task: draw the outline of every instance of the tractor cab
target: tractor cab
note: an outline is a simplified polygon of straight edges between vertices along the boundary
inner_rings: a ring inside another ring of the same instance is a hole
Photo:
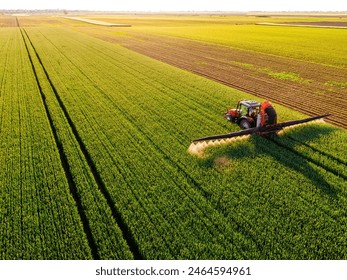
[[[245,129],[258,126],[256,124],[261,122],[258,119],[258,115],[259,117],[261,103],[251,100],[244,100],[238,102],[236,109],[232,109],[227,111],[225,115],[225,118],[231,122],[239,124],[241,128]]]
[[[259,113],[260,103],[255,101],[240,101],[239,103],[238,101],[237,109],[238,109],[240,113],[240,117],[244,117],[246,116],[254,118]]]

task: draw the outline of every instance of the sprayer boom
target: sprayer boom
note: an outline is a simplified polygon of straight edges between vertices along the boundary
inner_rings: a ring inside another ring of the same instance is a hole
[[[312,121],[316,120],[330,116],[330,114],[323,114],[325,115],[321,115],[308,118],[299,120],[296,120],[285,122],[269,125],[260,126],[258,127],[248,128],[240,131],[234,132],[228,134],[224,134],[209,136],[201,138],[195,139],[191,142],[195,143],[200,141],[204,141],[220,139],[226,139],[240,136],[247,135],[256,134],[262,136],[267,136],[272,134],[276,134],[277,132],[281,130],[285,127],[287,127]]]

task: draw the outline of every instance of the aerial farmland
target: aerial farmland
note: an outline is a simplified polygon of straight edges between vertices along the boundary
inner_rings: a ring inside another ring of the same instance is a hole
[[[182,14],[86,14],[69,16],[48,15],[44,16],[0,15],[0,259],[7,259],[247,259],[347,259],[347,28],[347,17],[343,15],[290,15],[274,15]],[[305,118],[321,114],[332,114],[323,120],[285,129],[274,137],[266,138],[255,135],[199,148],[190,142],[200,137],[237,131],[241,128],[223,118],[226,110],[235,107],[239,100],[270,100],[276,110],[280,122]]]

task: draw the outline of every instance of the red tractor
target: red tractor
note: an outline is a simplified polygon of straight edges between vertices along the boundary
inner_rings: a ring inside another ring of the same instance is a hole
[[[243,101],[239,101],[237,105],[236,109],[232,109],[228,110],[225,114],[225,118],[230,121],[239,125],[243,129],[245,129],[264,126],[273,125],[277,124],[277,115],[275,110],[269,101],[265,101],[261,103],[251,100],[245,100]]]
[[[214,135],[196,139],[191,142],[195,143],[201,141],[223,139],[231,138],[246,135],[255,134],[266,137],[274,135],[279,131],[286,127],[308,122],[323,118],[330,116],[330,114],[326,114],[307,118],[306,119],[296,120],[279,123],[277,123],[277,115],[275,110],[269,101],[259,102],[251,100],[244,100],[238,102],[236,109],[227,110],[225,114],[226,119],[233,123],[237,123],[243,130],[226,134]]]

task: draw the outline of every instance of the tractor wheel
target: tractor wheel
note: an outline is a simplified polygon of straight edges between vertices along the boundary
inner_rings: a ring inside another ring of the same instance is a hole
[[[243,129],[247,129],[251,127],[251,126],[248,120],[244,119],[243,118],[240,122],[240,127]]]

